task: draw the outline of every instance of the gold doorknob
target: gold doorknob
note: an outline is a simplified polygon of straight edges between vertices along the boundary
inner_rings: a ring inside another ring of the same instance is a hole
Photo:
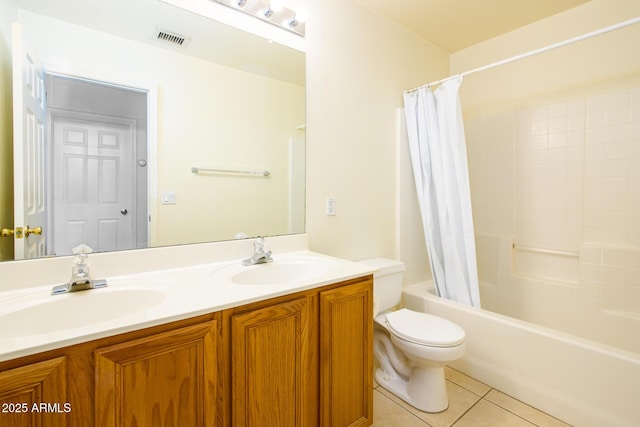
[[[32,229],[27,225],[25,228],[25,238],[29,237],[31,234],[42,235],[42,231],[43,231],[41,226],[36,227]]]
[[[8,237],[13,236],[17,239],[21,239],[23,236],[23,228],[21,227],[16,227],[14,231],[14,229],[7,228],[3,228],[0,232],[1,237]],[[42,230],[40,230],[41,234]]]

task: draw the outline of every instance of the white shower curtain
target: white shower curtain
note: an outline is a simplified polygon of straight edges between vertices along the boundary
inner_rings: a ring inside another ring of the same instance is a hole
[[[475,245],[464,129],[458,93],[462,78],[456,78],[442,83],[434,93],[428,87],[404,94],[405,111],[410,153],[431,267],[438,295],[448,299],[474,306],[480,307]]]

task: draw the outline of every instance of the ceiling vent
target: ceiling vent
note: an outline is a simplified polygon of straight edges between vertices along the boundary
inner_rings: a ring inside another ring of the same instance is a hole
[[[161,29],[156,30],[156,39],[169,43],[173,45],[181,47],[185,47],[190,42],[190,38],[181,35],[176,33]]]

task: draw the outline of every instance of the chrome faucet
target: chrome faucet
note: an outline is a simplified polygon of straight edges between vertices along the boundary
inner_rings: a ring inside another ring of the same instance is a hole
[[[91,278],[89,272],[88,254],[92,252],[91,248],[84,244],[82,244],[72,249],[74,256],[72,268],[72,274],[68,283],[59,285],[53,287],[51,294],[54,295],[78,291],[97,288],[106,287],[108,283],[103,279],[96,280]]]
[[[265,252],[264,249],[264,237],[260,237],[255,239],[253,243],[254,248],[254,252],[253,256],[242,261],[242,265],[248,266],[257,264],[268,263],[273,261],[270,250]]]

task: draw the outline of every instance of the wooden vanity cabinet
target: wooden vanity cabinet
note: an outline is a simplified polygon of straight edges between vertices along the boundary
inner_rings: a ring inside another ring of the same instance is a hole
[[[231,377],[232,427],[265,426],[296,427],[317,425],[318,416],[317,333],[318,328],[316,303],[317,297],[313,294],[231,315]]]
[[[23,427],[31,426],[48,427],[59,427],[66,426],[66,413],[69,409],[66,398],[66,357],[57,357],[0,372],[0,426]],[[42,402],[51,404],[46,407],[39,406]]]
[[[350,427],[371,425],[373,420],[373,358],[372,279],[367,277],[308,291],[301,295],[289,296],[231,310],[231,407],[232,426]]]
[[[75,345],[0,363],[0,404],[27,404],[29,411],[21,413],[0,413],[0,426],[23,427],[43,426],[102,427],[130,426],[233,427],[256,426],[332,427],[367,426],[372,424],[372,277],[368,276],[197,317]],[[32,404],[49,403],[49,412],[33,412]]]
[[[221,323],[221,312],[205,315],[61,348],[0,363],[0,427],[39,427],[136,426],[140,427],[171,426],[226,426],[226,420],[222,417],[223,391],[218,375],[222,372],[220,360],[223,349]],[[16,413],[16,404],[25,408],[26,412]]]
[[[193,426],[212,427],[221,425],[216,419],[218,372],[216,361],[219,357],[217,353],[218,327],[216,320],[193,325],[95,350],[95,406],[97,427],[135,426]]]
[[[373,418],[373,324],[372,313],[373,301],[372,280],[365,280],[346,286],[320,292],[320,395],[321,409],[320,426],[367,426],[372,424]]]

